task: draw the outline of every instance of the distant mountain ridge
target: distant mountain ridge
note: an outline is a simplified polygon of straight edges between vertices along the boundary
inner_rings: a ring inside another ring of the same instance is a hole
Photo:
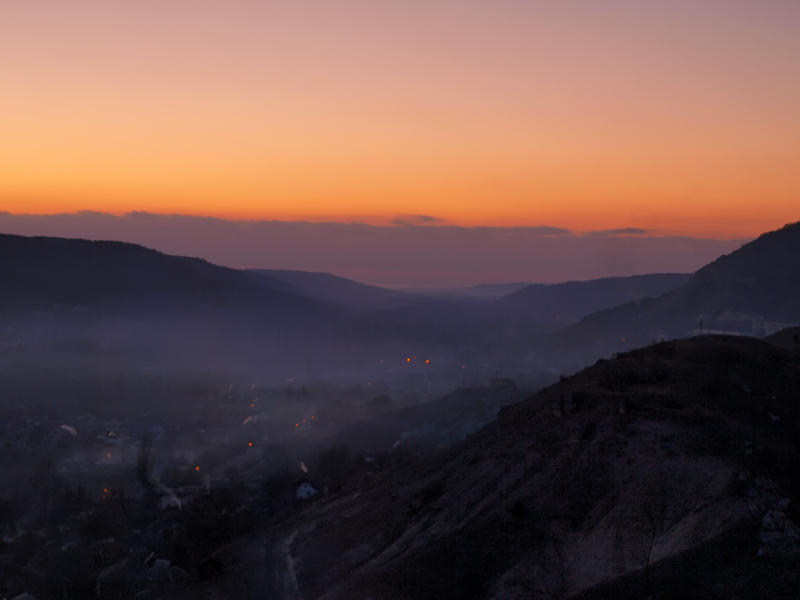
[[[198,355],[201,342],[229,362],[254,364],[263,359],[263,340],[270,339],[277,358],[267,361],[273,373],[291,360],[293,372],[346,371],[341,348],[347,347],[353,364],[367,365],[391,354],[408,355],[437,350],[437,368],[445,368],[444,357],[457,367],[471,363],[489,368],[498,359],[501,367],[537,379],[540,373],[569,373],[600,358],[663,338],[684,337],[703,330],[765,335],[800,321],[800,223],[766,234],[693,274],[658,274],[530,286],[493,302],[398,293],[327,274],[277,270],[245,271],[217,266],[197,258],[171,256],[133,244],[0,234],[0,313],[60,310],[60,316],[84,314],[85,323],[72,322],[72,333],[122,347],[132,339],[144,347],[166,348],[167,339],[177,356]],[[58,336],[58,328],[29,324],[22,334],[8,329],[1,344],[35,344]],[[163,316],[158,327],[152,319],[126,323],[118,329],[107,327],[94,318],[100,310],[127,319]],[[315,343],[321,339],[340,345],[334,353],[322,350],[331,347]],[[374,372],[390,369],[378,361]],[[283,351],[290,343],[293,353]]]
[[[797,321],[800,317],[800,221],[762,235],[733,253],[723,256],[699,270],[689,283],[689,289],[696,294],[713,298],[715,302],[699,315],[711,322],[734,322],[746,320],[751,316],[772,321]]]
[[[426,296],[439,299],[474,300],[472,301],[490,302],[499,299],[530,285],[530,282],[513,282],[511,283],[485,283],[463,288],[416,288],[409,290],[409,293],[422,296]]]
[[[404,293],[362,283],[328,273],[291,270],[269,269],[251,269],[247,272],[266,279],[265,284],[272,288],[346,306],[369,307],[397,303],[410,300],[410,296]]]
[[[44,237],[29,237],[0,234],[0,309],[46,309],[58,305],[82,305],[105,302],[126,302],[147,297],[190,301],[241,300],[249,296],[264,298],[267,286],[243,272],[214,265],[202,259],[169,255],[134,244],[120,242]],[[278,299],[278,295],[270,290],[271,299]]]
[[[788,326],[800,324],[800,223],[793,223],[775,231],[766,233],[732,253],[721,257],[697,271],[686,284],[655,298],[614,308],[587,316],[580,323],[560,331],[551,338],[551,349],[582,345],[596,356],[644,344],[660,337],[682,337],[703,331],[713,331],[752,335],[767,335]]]
[[[513,312],[526,320],[538,320],[547,328],[552,329],[578,321],[585,316],[603,310],[631,302],[637,302],[644,298],[657,296],[681,286],[690,280],[691,274],[666,273],[641,275],[625,277],[611,277],[585,281],[572,281],[556,284],[533,284],[500,299],[495,302],[495,306],[506,312]]]
[[[201,259],[169,255],[130,243],[59,238],[0,235],[0,352],[12,357],[22,356],[17,350],[25,349],[40,360],[57,364],[67,359],[91,365],[99,356],[112,356],[121,362],[151,368],[224,369],[231,373],[249,373],[275,382],[284,379],[315,360],[321,374],[331,361],[321,345],[335,343],[352,330],[352,318],[345,308],[281,290],[282,282],[243,271],[214,265]]]

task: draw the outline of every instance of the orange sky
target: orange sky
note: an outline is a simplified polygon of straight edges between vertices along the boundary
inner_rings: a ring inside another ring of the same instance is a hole
[[[465,225],[552,225],[578,231],[630,227],[693,235],[750,236],[800,219],[800,3],[787,1],[678,1],[460,2],[298,2],[175,0],[47,2],[28,0],[0,6],[0,211],[41,214],[93,210],[119,214],[134,210],[238,218],[386,223],[403,215],[430,215],[444,222]]]

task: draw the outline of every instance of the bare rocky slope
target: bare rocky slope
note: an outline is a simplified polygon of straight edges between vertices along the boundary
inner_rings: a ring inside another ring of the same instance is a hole
[[[272,591],[280,597],[313,599],[492,598],[796,597],[800,583],[797,573],[800,473],[800,363],[794,353],[752,338],[704,336],[653,345],[597,364],[501,412],[498,419],[444,454],[373,474],[371,483],[320,498],[271,534],[268,552]]]

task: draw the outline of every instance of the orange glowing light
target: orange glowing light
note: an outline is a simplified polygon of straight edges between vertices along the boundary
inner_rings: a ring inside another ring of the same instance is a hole
[[[296,427],[299,427],[299,423],[296,423]]]
[[[407,358],[407,362],[410,362],[411,360],[411,358]]]
[[[251,448],[253,445],[253,443],[251,442],[248,444]]]
[[[425,360],[426,364],[429,364],[430,362],[430,360],[428,359]]]
[[[316,417],[312,415],[311,419],[312,418],[313,419]]]
[[[199,468],[201,467],[197,466],[195,467],[196,471],[198,471],[201,469]]]

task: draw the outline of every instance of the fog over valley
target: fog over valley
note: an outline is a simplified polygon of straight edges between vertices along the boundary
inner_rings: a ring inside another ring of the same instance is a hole
[[[643,589],[665,598],[686,589],[754,589],[783,595],[780,580],[761,577],[769,565],[787,577],[797,556],[796,465],[798,342],[800,224],[768,233],[692,273],[662,273],[550,283],[496,283],[448,289],[389,290],[322,272],[222,267],[198,258],[171,255],[130,243],[0,234],[0,453],[2,457],[0,594],[4,597],[69,598],[353,598],[492,597],[640,597]],[[689,569],[733,544],[749,549],[716,574]],[[734,578],[735,565],[757,556],[768,562]]]
[[[138,2],[24,0],[0,3],[0,600],[787,600],[800,598],[800,258],[800,2],[466,1]]]

